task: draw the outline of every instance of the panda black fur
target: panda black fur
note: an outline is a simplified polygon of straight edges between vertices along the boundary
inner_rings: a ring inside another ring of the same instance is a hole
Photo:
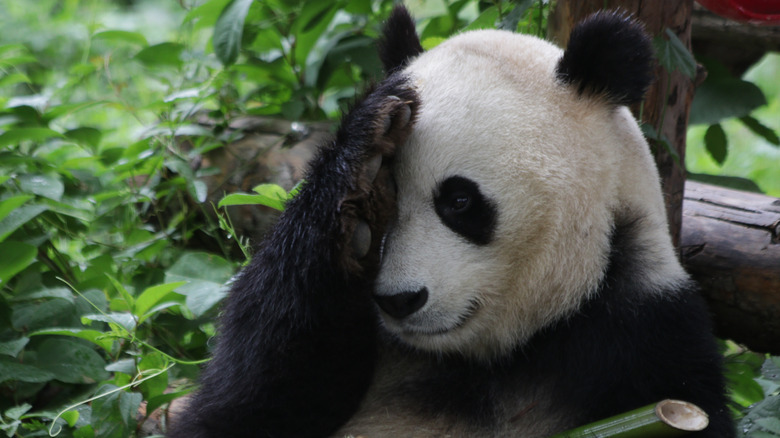
[[[535,38],[496,31],[466,32],[423,54],[408,12],[396,7],[387,25],[380,53],[389,76],[347,113],[333,143],[321,148],[301,190],[233,286],[224,308],[216,350],[202,377],[201,387],[177,422],[170,437],[475,436],[542,437],[670,397],[695,402],[709,414],[710,426],[696,437],[734,437],[726,403],[720,361],[703,302],[676,259],[668,235],[657,173],[639,129],[624,105],[639,101],[650,81],[651,46],[638,24],[617,14],[599,13],[577,26],[565,52]]]

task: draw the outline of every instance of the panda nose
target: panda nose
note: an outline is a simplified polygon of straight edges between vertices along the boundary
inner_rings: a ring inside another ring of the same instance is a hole
[[[415,292],[408,291],[390,295],[374,295],[374,299],[383,311],[394,318],[398,319],[402,319],[414,313],[426,304],[428,297],[428,293],[427,288],[422,288]]]

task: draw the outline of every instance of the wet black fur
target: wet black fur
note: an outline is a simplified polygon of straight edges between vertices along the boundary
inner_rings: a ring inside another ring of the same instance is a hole
[[[651,41],[640,24],[620,13],[603,11],[591,15],[573,29],[566,49],[556,68],[557,77],[564,83],[574,85],[580,95],[603,96],[611,103],[618,105],[628,105],[641,101],[653,78],[652,69],[653,51]]]
[[[637,273],[642,271],[646,250],[637,243],[636,235],[642,220],[621,220],[614,232],[608,270],[599,292],[583,305],[577,313],[543,330],[508,358],[489,366],[457,357],[430,360],[430,372],[406,383],[405,389],[411,403],[421,406],[425,414],[444,412],[456,418],[468,418],[472,424],[483,426],[487,432],[498,419],[496,401],[511,399],[514,388],[532,388],[539,382],[553,382],[552,391],[546,387],[542,399],[553,395],[554,404],[573,414],[577,424],[586,424],[668,398],[683,400],[697,404],[709,414],[710,424],[705,431],[690,435],[703,438],[729,438],[736,435],[726,402],[720,355],[711,332],[711,325],[705,305],[693,283],[679,288],[650,293],[649,286],[637,280]],[[524,408],[535,409],[533,403]]]

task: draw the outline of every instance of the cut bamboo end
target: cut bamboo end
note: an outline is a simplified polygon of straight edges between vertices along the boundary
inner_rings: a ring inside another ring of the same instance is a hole
[[[707,414],[700,408],[692,403],[676,400],[663,400],[657,404],[655,408],[656,416],[662,421],[672,427],[686,431],[699,431],[703,430],[708,426],[709,422]]]

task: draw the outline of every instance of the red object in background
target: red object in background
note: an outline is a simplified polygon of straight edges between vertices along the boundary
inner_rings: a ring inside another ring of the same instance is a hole
[[[697,0],[697,2],[715,14],[737,21],[761,25],[780,25],[780,0]]]

